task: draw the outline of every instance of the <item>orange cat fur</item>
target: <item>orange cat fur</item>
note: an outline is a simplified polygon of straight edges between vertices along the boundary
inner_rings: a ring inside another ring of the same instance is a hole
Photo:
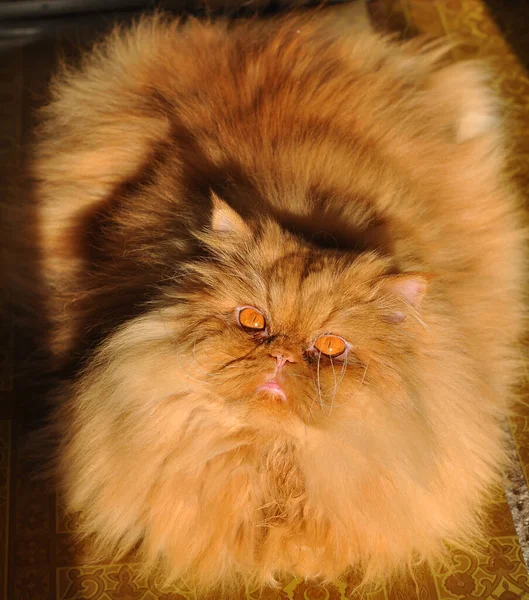
[[[56,470],[68,510],[79,512],[82,533],[90,537],[97,556],[121,555],[138,546],[146,569],[163,567],[167,579],[185,577],[201,588],[250,582],[270,583],[287,573],[327,580],[356,568],[367,582],[394,575],[419,558],[435,561],[448,541],[465,544],[478,535],[483,506],[505,462],[501,421],[511,406],[523,312],[522,299],[525,235],[517,202],[505,177],[501,123],[479,67],[469,64],[446,65],[439,46],[391,42],[369,33],[348,36],[325,19],[297,16],[232,24],[175,21],[158,16],[144,19],[130,31],[117,31],[91,53],[79,70],[64,70],[54,83],[52,101],[45,110],[33,166],[37,187],[44,270],[49,287],[49,310],[54,322],[53,348],[59,361],[71,364],[77,373],[63,388],[53,425],[60,438]],[[348,348],[332,359],[317,350],[321,335],[337,336]],[[242,307],[257,309],[248,314],[265,328],[244,329],[238,321]]]

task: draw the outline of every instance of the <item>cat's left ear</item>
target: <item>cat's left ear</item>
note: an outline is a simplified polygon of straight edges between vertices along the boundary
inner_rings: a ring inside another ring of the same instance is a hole
[[[433,276],[428,274],[416,273],[411,273],[407,274],[392,275],[385,278],[382,283],[382,288],[384,291],[400,301],[401,306],[389,311],[386,317],[387,320],[393,323],[401,323],[406,317],[408,312],[407,308],[415,312],[419,310],[425,295],[426,295],[429,283]]]
[[[212,231],[223,234],[233,234],[241,236],[249,233],[250,231],[247,225],[239,214],[234,210],[214,192],[211,192],[212,207],[211,220],[210,226]]]
[[[485,66],[472,62],[463,62],[445,67],[435,72],[430,76],[429,85],[432,101],[438,105],[438,113],[452,132],[456,143],[464,143],[496,131],[499,125],[498,102],[491,90],[489,84],[490,77]]]

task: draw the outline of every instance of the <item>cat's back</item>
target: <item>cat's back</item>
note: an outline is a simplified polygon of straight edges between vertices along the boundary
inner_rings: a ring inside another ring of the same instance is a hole
[[[394,43],[370,32],[347,31],[331,18],[315,13],[285,16],[277,19],[233,22],[180,21],[162,16],[146,17],[130,30],[117,30],[90,53],[79,70],[65,69],[55,80],[52,103],[45,109],[33,166],[37,189],[44,271],[56,290],[69,290],[76,275],[97,262],[98,288],[130,289],[131,298],[158,280],[160,270],[188,252],[188,228],[205,226],[212,190],[244,216],[250,212],[268,213],[295,228],[301,215],[316,230],[338,225],[341,233],[383,223],[398,269],[434,272],[467,304],[467,297],[491,296],[481,282],[493,278],[493,289],[519,288],[523,233],[517,203],[503,176],[505,160],[501,124],[481,70],[469,64],[447,65],[445,48],[440,43]],[[81,249],[76,232],[91,242]],[[494,264],[503,266],[491,274]]]
[[[84,205],[82,187],[91,187],[89,203],[97,193],[102,199],[112,187],[151,167],[153,156],[169,166],[167,171],[183,173],[178,187],[187,187],[183,179],[202,180],[205,188],[223,179],[252,181],[253,190],[270,204],[298,213],[310,212],[322,197],[351,211],[353,203],[382,212],[400,210],[397,198],[417,196],[409,207],[417,218],[425,213],[420,200],[431,206],[439,188],[462,186],[470,177],[458,179],[455,164],[476,175],[488,188],[503,157],[497,154],[495,172],[480,163],[478,152],[485,157],[496,142],[496,127],[489,128],[491,101],[482,84],[482,74],[465,64],[447,68],[443,60],[447,50],[439,44],[395,44],[369,31],[348,30],[329,15],[315,13],[234,22],[190,20],[184,22],[159,15],[142,19],[132,29],[116,31],[88,55],[81,69],[64,71],[56,77],[53,100],[45,111],[36,169],[48,186],[56,174],[62,189],[66,179],[79,190],[78,205]],[[485,134],[490,141],[472,155],[458,143]],[[459,197],[447,210],[461,208]],[[54,198],[55,208],[62,202]]]

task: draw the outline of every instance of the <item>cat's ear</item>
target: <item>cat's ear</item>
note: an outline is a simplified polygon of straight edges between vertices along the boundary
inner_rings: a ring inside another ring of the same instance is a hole
[[[431,92],[432,101],[437,103],[439,108],[439,115],[453,133],[455,143],[463,143],[491,133],[497,129],[499,124],[498,103],[488,84],[489,77],[487,71],[483,66],[474,63],[462,62],[441,69],[431,75],[429,85]]]
[[[400,301],[400,305],[390,309],[385,317],[386,320],[393,323],[401,323],[406,317],[408,312],[405,308],[411,308],[414,313],[418,311],[428,288],[429,282],[432,278],[431,274],[414,273],[395,275],[386,277],[381,284],[384,291]]]
[[[211,194],[212,206],[211,221],[210,225],[213,232],[243,235],[249,233],[249,228],[239,214],[229,206],[226,202],[221,199],[213,192]]]

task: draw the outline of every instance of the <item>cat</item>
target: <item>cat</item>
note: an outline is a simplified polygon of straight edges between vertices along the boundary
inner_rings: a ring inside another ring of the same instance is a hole
[[[502,422],[513,406],[524,317],[525,223],[517,195],[508,177],[502,120],[482,66],[469,63],[450,64],[444,44],[420,41],[400,42],[369,32],[349,35],[326,18],[299,14],[259,21],[182,21],[161,15],[144,17],[131,28],[120,28],[93,49],[79,68],[64,67],[52,85],[52,99],[43,111],[32,163],[39,219],[39,238],[56,361],[73,373],[60,387],[51,428],[59,441],[54,466],[66,509],[79,516],[79,528],[97,558],[123,556],[136,548],[146,571],[160,570],[167,581],[183,579],[200,589],[273,584],[286,574],[329,581],[353,570],[366,584],[394,577],[421,561],[443,560],[447,544],[468,544],[479,538],[487,501],[507,463]]]

